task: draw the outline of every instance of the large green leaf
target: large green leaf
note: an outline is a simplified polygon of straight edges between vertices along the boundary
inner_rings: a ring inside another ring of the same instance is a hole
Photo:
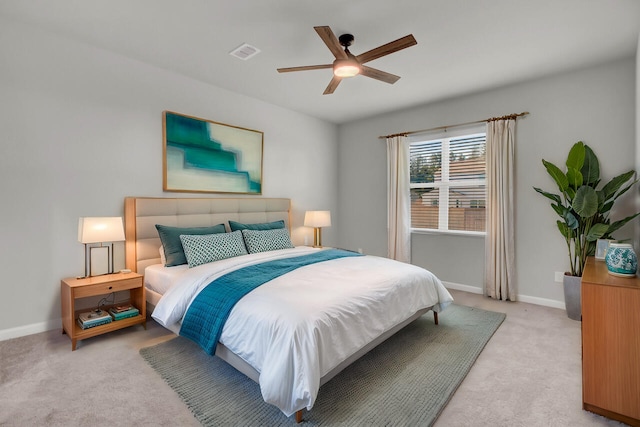
[[[592,226],[589,230],[586,230],[586,239],[591,242],[601,238],[608,232],[609,226],[601,223],[597,223]]]
[[[598,205],[598,197],[596,191],[592,188],[586,185],[584,185],[576,191],[576,194],[572,204],[574,211],[582,218],[589,218],[597,213]]]
[[[607,200],[603,191],[599,190],[596,190],[596,192],[598,196],[598,208],[599,212],[602,212],[602,210],[601,210],[604,205],[605,201]]]
[[[569,238],[569,230],[567,226],[564,222],[558,220],[557,222],[557,226],[560,232],[565,238]]]
[[[549,193],[538,188],[534,187],[533,187],[535,191],[550,199],[558,204],[561,204],[561,200],[560,196],[552,193]]]
[[[585,146],[582,141],[578,141],[580,142],[575,143],[570,150],[566,161],[566,165],[568,169],[574,168],[572,169],[580,170],[583,166],[585,158]]]
[[[576,230],[579,226],[579,221],[571,211],[567,209],[563,217],[568,228]]]
[[[612,201],[614,201],[619,197],[628,191],[637,181],[638,180],[635,180],[633,181],[625,187],[620,190],[612,199]]]
[[[607,234],[610,235],[614,232],[616,231],[630,221],[637,217],[640,213],[635,214],[627,217],[621,220],[613,222],[613,223],[608,226],[608,230]]]
[[[556,166],[554,164],[543,159],[542,162],[550,176],[553,178],[561,192],[565,192],[568,187],[568,180],[565,174]]]
[[[605,204],[600,208],[599,207],[599,212],[603,215],[607,214],[610,211],[614,204],[614,201],[610,201]]]
[[[600,172],[599,163],[598,159],[589,146],[584,145],[585,151],[584,163],[581,170],[583,177],[584,183],[593,187],[596,187],[600,179]]]
[[[560,217],[564,218],[565,214],[568,210],[567,208],[562,205],[552,203],[551,206],[554,210]]]
[[[632,178],[635,173],[636,172],[632,170],[622,174],[615,177],[605,185],[603,186],[602,190],[605,196],[605,200],[607,200],[614,196],[622,186]]]
[[[576,189],[583,185],[583,177],[580,171],[581,170],[576,169],[572,167],[569,167],[566,175],[568,180],[569,186]]]

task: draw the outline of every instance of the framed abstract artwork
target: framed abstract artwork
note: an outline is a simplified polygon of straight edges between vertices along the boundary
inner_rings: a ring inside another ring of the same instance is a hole
[[[188,192],[262,194],[263,136],[263,132],[220,123],[167,111],[163,115],[163,191]]]

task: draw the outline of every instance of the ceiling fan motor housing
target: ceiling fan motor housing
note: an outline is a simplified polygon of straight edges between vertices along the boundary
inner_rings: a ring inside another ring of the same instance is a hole
[[[354,41],[354,36],[351,34],[343,34],[339,36],[339,43],[346,48],[350,46],[351,46]]]

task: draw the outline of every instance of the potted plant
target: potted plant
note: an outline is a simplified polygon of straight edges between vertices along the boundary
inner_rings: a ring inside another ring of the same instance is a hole
[[[600,167],[598,159],[590,148],[581,141],[572,146],[566,161],[566,171],[543,159],[542,163],[557,185],[560,194],[550,193],[534,187],[536,191],[552,201],[551,206],[560,218],[557,222],[557,227],[566,242],[570,264],[570,271],[565,273],[563,284],[568,317],[575,320],[581,320],[581,311],[580,290],[582,273],[588,256],[594,255],[597,239],[611,239],[614,232],[639,215],[638,213],[612,223],[609,214],[616,200],[636,183],[634,170],[629,171],[615,177],[605,185],[600,187]]]

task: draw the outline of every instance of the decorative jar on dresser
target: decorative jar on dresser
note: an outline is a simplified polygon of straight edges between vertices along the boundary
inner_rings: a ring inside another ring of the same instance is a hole
[[[608,270],[610,274],[622,277],[635,277],[636,275],[638,265],[638,261],[632,245],[628,243],[611,243],[606,253],[605,260]]]

